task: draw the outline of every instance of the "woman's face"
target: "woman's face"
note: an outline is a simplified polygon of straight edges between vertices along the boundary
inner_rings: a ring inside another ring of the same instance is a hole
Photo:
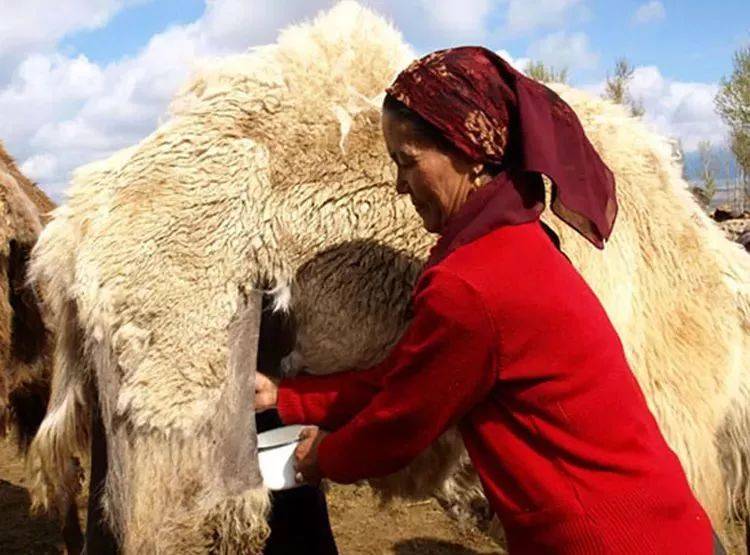
[[[470,194],[478,185],[478,181],[483,165],[472,160],[458,151],[447,152],[432,141],[420,135],[411,122],[387,110],[383,114],[382,123],[385,142],[389,153],[397,166],[396,188],[399,194],[409,194],[414,207],[421,217],[425,227],[429,232],[440,233],[446,222],[464,203]]]

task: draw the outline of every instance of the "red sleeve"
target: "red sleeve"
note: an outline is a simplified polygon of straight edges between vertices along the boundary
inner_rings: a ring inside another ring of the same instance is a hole
[[[306,424],[317,425],[330,430],[339,428],[365,407],[379,390],[384,376],[388,369],[387,365],[381,364],[370,369],[341,372],[324,376],[310,375],[299,376],[281,381],[278,392],[277,409],[280,417],[284,424]]]
[[[496,337],[493,324],[477,291],[463,280],[445,271],[432,270],[414,299],[414,317],[403,337],[386,360],[380,387],[365,408],[343,427],[326,437],[319,446],[319,462],[323,475],[340,483],[349,483],[365,478],[387,475],[405,466],[490,392],[497,377]]]

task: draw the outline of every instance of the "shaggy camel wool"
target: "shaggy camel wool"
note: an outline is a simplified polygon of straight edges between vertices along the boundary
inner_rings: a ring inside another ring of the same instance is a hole
[[[46,195],[21,173],[0,142],[0,435],[12,430],[21,448],[25,448],[31,440],[42,417],[49,392],[50,358],[50,344],[48,334],[43,324],[36,296],[26,283],[26,267],[30,252],[54,205]]]
[[[260,289],[276,291],[279,305],[293,311],[298,325],[296,345],[287,367],[305,366],[318,373],[369,366],[381,359],[403,330],[407,318],[409,294],[432,241],[407,201],[396,197],[393,171],[379,131],[382,91],[413,56],[397,31],[381,17],[353,2],[343,2],[313,21],[284,30],[276,43],[205,66],[174,101],[171,118],[139,144],[77,172],[65,204],[56,210],[33,253],[32,278],[46,290],[51,321],[68,335],[57,340],[50,410],[33,447],[39,497],[70,486],[63,462],[86,448],[87,382],[94,381],[99,389],[111,461],[107,481],[106,510],[127,551],[162,547],[166,537],[180,547],[223,528],[236,540],[225,551],[245,540],[256,546],[263,538],[264,493],[248,474],[236,487],[223,481],[214,446],[226,430],[217,424],[231,412],[239,426],[247,406],[235,399],[232,406],[221,405],[232,380],[230,322],[243,311],[245,294]],[[564,249],[600,298],[625,345],[626,354],[666,438],[682,462],[694,490],[719,530],[732,509],[745,513],[750,493],[745,461],[750,454],[750,378],[747,367],[750,325],[750,259],[725,238],[692,200],[671,157],[669,144],[617,106],[564,86],[553,87],[577,113],[592,143],[616,175],[621,211],[612,239],[602,253],[558,226]],[[438,496],[453,514],[482,518],[484,501],[455,431],[450,431],[402,473],[372,483],[386,495]],[[246,461],[252,454],[236,454],[235,461]]]

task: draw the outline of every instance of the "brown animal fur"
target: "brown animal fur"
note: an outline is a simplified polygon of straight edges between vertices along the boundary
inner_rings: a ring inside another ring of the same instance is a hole
[[[0,435],[9,434],[13,436],[21,452],[25,453],[44,416],[50,393],[52,338],[43,321],[37,295],[26,283],[27,262],[32,248],[54,205],[44,193],[23,175],[0,143]],[[60,514],[63,537],[69,553],[77,553],[82,545],[82,536],[74,500],[80,475],[76,464],[67,462],[70,482],[77,484],[68,494],[51,496],[55,511]]]
[[[49,341],[34,293],[25,283],[27,262],[31,250],[53,205],[40,189],[23,176],[0,142],[0,434],[12,431],[20,447],[25,450],[42,419],[49,393]]]

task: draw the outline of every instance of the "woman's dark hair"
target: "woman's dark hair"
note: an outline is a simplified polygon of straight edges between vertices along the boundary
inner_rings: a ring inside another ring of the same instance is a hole
[[[389,112],[394,116],[400,119],[408,121],[413,127],[415,131],[420,137],[436,146],[444,152],[454,152],[458,151],[457,147],[448,140],[439,129],[430,123],[417,113],[398,100],[390,94],[386,94],[383,103],[383,112]],[[493,176],[498,174],[501,170],[501,166],[495,164],[485,163],[485,171]]]
[[[448,141],[438,128],[433,125],[390,94],[386,94],[383,104],[383,112],[389,112],[399,119],[408,121],[419,136],[427,141],[432,143],[444,151],[455,151],[456,147]]]

